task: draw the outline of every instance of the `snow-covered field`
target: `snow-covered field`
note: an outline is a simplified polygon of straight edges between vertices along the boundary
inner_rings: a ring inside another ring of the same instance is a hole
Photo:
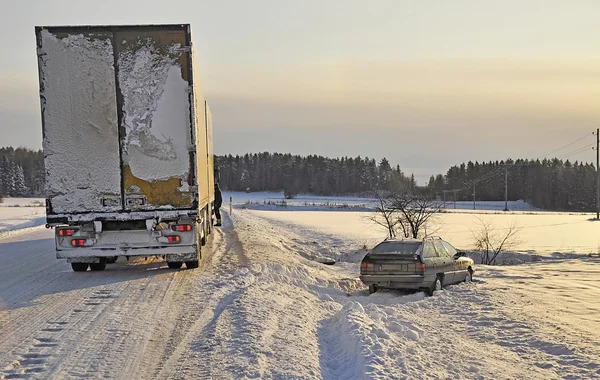
[[[277,205],[283,202],[289,207],[303,206],[304,211],[308,207],[318,207],[329,206],[332,208],[343,208],[347,206],[349,208],[373,208],[375,204],[374,199],[349,196],[319,196],[308,194],[301,194],[296,196],[292,199],[285,199],[283,192],[249,192],[251,193],[225,191],[223,195],[224,202],[227,206],[230,202],[234,205],[248,204],[261,205]],[[542,211],[523,201],[511,201],[506,204],[502,201],[477,201],[474,206],[473,202],[461,201],[453,202],[449,200],[445,202],[440,200],[440,207],[448,210],[457,211],[464,211],[471,212],[473,209],[486,212],[493,211],[502,211],[507,204],[510,211]]]
[[[45,224],[45,200],[42,198],[5,198],[3,202],[0,205],[0,237],[9,233],[7,232]]]
[[[383,237],[384,232],[369,225],[362,213],[350,211],[273,211],[245,209],[241,201],[204,247],[202,267],[196,270],[169,270],[165,263],[155,260],[128,262],[121,260],[103,272],[72,273],[67,263],[54,259],[53,233],[42,226],[0,238],[0,378],[238,379],[243,378],[359,379],[364,378],[395,379],[585,379],[600,378],[600,290],[597,285],[600,272],[600,258],[583,257],[503,267],[478,266],[474,283],[451,286],[427,298],[423,293],[405,294],[385,290],[370,296],[358,278],[359,263],[367,247]],[[547,236],[558,234],[551,224],[560,224],[572,234],[562,247],[598,243],[585,237],[600,225],[586,220],[586,215],[547,215],[554,221],[546,223],[541,215],[510,214],[532,230]],[[453,212],[442,228],[467,228],[473,215]],[[334,257],[338,262],[334,265],[320,264],[322,257]],[[500,225],[502,215],[486,214],[476,215],[495,218]],[[536,236],[536,232],[528,232],[523,240]]]
[[[481,229],[481,220],[493,224],[496,230],[502,231],[508,228],[514,221],[518,225],[517,244],[513,247],[513,251],[543,256],[553,256],[598,254],[600,250],[600,222],[591,220],[592,214],[568,214],[515,212],[506,214],[502,213],[483,213],[449,212],[439,214],[432,228],[434,235],[439,235],[460,249],[468,250],[473,248],[473,233]],[[289,211],[283,207],[273,210],[253,210],[256,214],[277,221],[296,224],[317,229],[349,239],[356,239],[360,245],[372,246],[386,237],[386,231],[367,219],[372,213],[365,211],[361,212],[351,211],[338,212],[334,211]]]

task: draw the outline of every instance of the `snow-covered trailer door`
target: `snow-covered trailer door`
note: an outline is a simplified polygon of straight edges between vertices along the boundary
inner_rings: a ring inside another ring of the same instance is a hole
[[[117,106],[117,95],[112,36],[111,31],[89,30],[74,31],[68,28],[49,29],[38,27],[36,31],[43,132],[43,144],[45,159],[48,221],[52,222],[51,215],[111,211],[118,211],[121,207],[121,180]]]
[[[117,29],[114,35],[117,58],[120,118],[124,201],[126,210],[149,210],[169,208],[186,209],[196,208],[195,156],[191,106],[192,96],[191,89],[192,79],[189,25],[178,26],[142,27]]]

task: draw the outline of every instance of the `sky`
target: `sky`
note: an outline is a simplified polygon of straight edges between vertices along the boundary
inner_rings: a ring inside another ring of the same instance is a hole
[[[600,126],[600,1],[480,1],[322,0],[184,1],[132,0],[124,1],[22,0],[18,2],[3,0],[0,18],[0,37],[4,53],[0,56],[0,146],[23,146],[34,149],[42,147],[34,25],[191,23],[193,42],[201,66],[204,88],[213,114],[215,154],[240,154],[267,151],[308,155],[386,158],[424,184],[431,174],[445,173],[450,166],[469,161],[493,161],[508,158],[539,158],[553,151],[552,157],[595,162],[593,131]]]

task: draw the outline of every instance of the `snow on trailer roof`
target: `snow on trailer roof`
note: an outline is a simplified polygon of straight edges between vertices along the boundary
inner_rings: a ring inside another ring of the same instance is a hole
[[[109,25],[57,25],[35,26],[35,29],[70,29],[68,28],[77,29],[96,29],[119,28],[168,28],[179,29],[183,28],[190,27],[191,24],[187,23],[183,23],[179,24],[138,24],[140,25],[132,24],[127,24],[119,25],[121,24]]]

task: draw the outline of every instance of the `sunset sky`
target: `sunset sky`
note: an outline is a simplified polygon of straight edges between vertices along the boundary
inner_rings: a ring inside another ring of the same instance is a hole
[[[588,138],[551,155],[582,161],[595,161],[593,131],[600,126],[600,1],[328,1],[176,1],[136,0],[122,1],[42,1],[24,0],[3,6],[0,23],[3,54],[0,63],[0,146],[24,146],[35,149],[42,148],[34,25],[190,23],[202,70],[205,92],[213,113],[216,154],[238,154],[263,151],[331,156],[370,156],[379,160],[384,156],[423,183],[433,174],[444,173],[451,166],[469,160],[487,161],[508,158],[537,158],[589,134]]]

